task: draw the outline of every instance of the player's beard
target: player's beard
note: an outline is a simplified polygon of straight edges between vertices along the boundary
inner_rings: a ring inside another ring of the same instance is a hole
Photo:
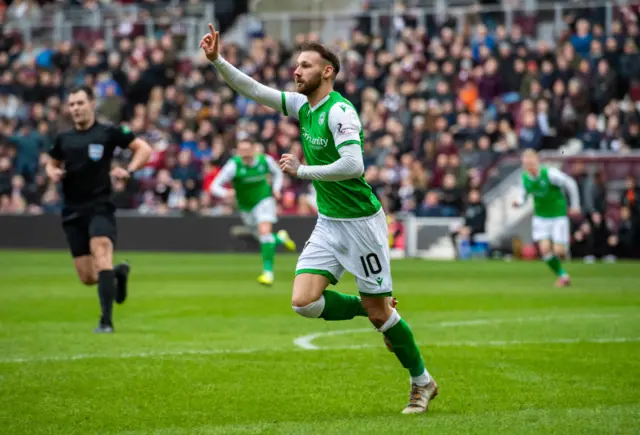
[[[308,96],[314,93],[320,86],[322,82],[322,77],[319,73],[310,79],[306,81],[302,82],[300,87],[297,87],[297,92],[302,94]]]

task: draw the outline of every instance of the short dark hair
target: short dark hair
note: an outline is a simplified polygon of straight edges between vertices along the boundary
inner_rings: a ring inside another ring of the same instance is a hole
[[[69,95],[78,93],[79,92],[85,92],[89,100],[91,101],[95,99],[95,95],[92,87],[82,84],[84,85],[75,86],[70,89],[69,94]]]
[[[310,51],[317,52],[325,60],[331,64],[334,70],[334,77],[338,74],[340,70],[340,62],[338,56],[330,50],[323,45],[317,42],[309,41],[311,42],[305,42],[300,48],[300,52],[306,51]]]

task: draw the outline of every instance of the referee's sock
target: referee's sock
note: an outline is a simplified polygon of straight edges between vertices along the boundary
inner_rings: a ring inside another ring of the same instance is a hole
[[[102,312],[101,325],[112,325],[112,311],[115,292],[115,276],[113,270],[101,270],[98,274],[98,293]]]

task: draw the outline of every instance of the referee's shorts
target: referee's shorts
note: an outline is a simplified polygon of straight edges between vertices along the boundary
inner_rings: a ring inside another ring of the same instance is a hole
[[[89,255],[91,254],[90,245],[90,240],[95,237],[108,237],[115,247],[117,239],[117,231],[115,213],[115,207],[108,205],[98,205],[78,213],[72,213],[64,217],[62,225],[66,235],[68,245],[73,258]]]

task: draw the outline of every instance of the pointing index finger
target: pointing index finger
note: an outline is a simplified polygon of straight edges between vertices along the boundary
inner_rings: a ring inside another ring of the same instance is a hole
[[[208,25],[210,32],[211,36],[214,37],[215,37],[215,31],[213,26],[210,22]]]

